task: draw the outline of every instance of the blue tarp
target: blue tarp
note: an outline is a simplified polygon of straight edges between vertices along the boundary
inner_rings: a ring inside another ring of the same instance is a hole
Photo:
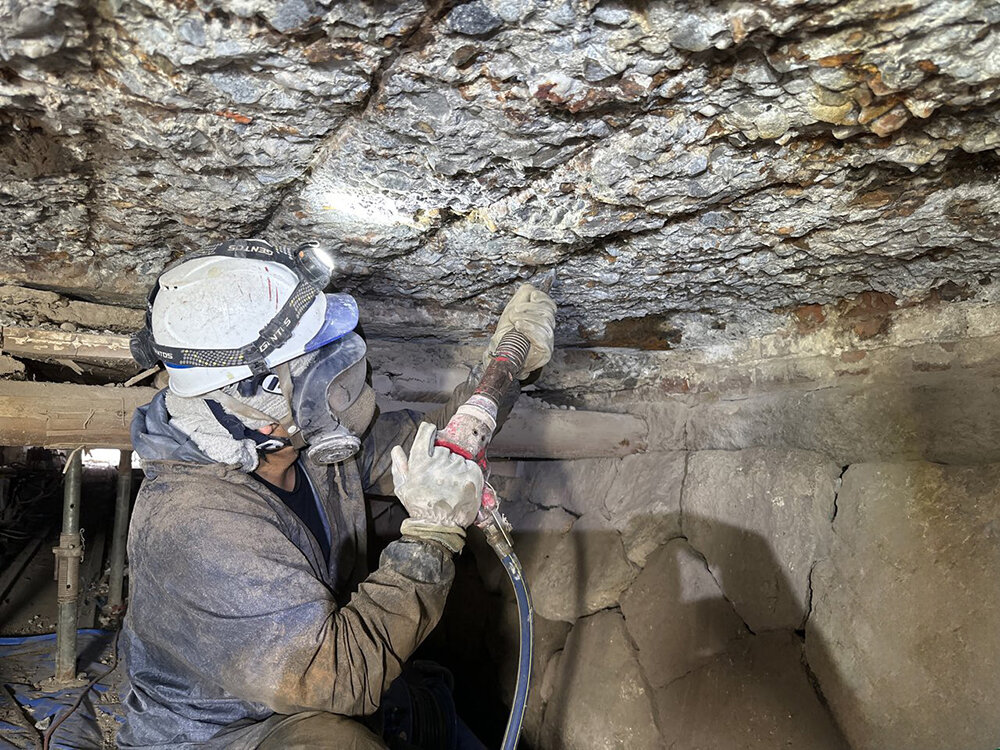
[[[73,704],[84,688],[74,688],[57,691],[38,690],[37,686],[54,674],[55,634],[0,639],[0,679],[5,689],[0,692],[0,750],[41,747],[41,738],[45,727],[56,721]],[[118,699],[119,668],[101,679],[89,692],[75,712],[58,727],[50,743],[51,749],[98,750],[104,747],[112,747],[115,722],[122,722],[122,714]],[[83,629],[78,631],[78,671],[86,673],[88,680],[106,672],[113,660],[112,650],[114,631]],[[102,714],[103,729],[97,717]],[[43,728],[32,727],[38,722]]]

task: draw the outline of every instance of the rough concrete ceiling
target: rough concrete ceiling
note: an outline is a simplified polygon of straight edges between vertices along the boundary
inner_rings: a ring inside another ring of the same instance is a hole
[[[341,253],[346,287],[388,310],[453,310],[495,311],[517,282],[556,266],[561,341],[666,346],[777,326],[776,312],[812,303],[832,303],[873,289],[907,302],[943,296],[990,297],[997,267],[997,150],[1000,146],[1000,3],[973,0],[692,2],[475,0],[463,4],[234,0],[0,0],[0,281],[50,289],[94,301],[136,303],[167,260],[225,236],[262,234],[281,242],[323,237]],[[455,336],[478,326],[482,316],[449,315],[442,327]]]

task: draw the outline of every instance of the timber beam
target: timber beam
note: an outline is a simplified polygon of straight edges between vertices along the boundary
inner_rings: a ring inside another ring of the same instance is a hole
[[[5,326],[0,329],[0,350],[14,357],[46,361],[68,361],[97,364],[135,370],[137,366],[130,353],[128,336],[111,334],[101,334],[9,326]]]
[[[52,383],[0,381],[0,444],[10,446],[32,446],[54,448],[72,448],[82,445],[94,448],[130,448],[129,425],[135,408],[148,402],[156,392],[154,388],[138,387],[131,388]]]
[[[129,426],[135,409],[149,401],[157,391],[147,387],[122,387],[30,382],[0,381],[0,445],[69,448],[84,445],[93,448],[131,449]],[[632,415],[569,410],[520,407],[515,409],[490,448],[490,455],[497,458],[535,458],[558,459],[624,456],[645,450],[647,429],[645,421]],[[434,409],[438,404],[411,404],[421,410]],[[384,403],[382,408],[387,411],[400,404]]]

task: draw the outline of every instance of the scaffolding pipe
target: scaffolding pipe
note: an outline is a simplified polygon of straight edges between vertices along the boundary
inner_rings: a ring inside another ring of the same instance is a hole
[[[77,448],[70,456],[65,470],[63,515],[59,546],[52,549],[56,559],[56,579],[58,583],[58,615],[56,636],[55,683],[73,684],[77,680],[76,661],[80,565],[83,555],[82,540],[80,532],[80,507],[82,464],[82,448]]]
[[[121,612],[124,598],[123,593],[124,575],[131,492],[132,466],[132,450],[122,450],[118,469],[117,492],[110,559],[110,568],[108,604],[111,615],[117,617]]]

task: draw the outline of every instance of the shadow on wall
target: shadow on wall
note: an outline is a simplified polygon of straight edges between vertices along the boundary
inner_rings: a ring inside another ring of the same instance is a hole
[[[803,654],[805,612],[793,628],[753,628],[723,594],[729,578],[746,580],[745,561],[753,560],[753,575],[762,579],[774,600],[763,605],[775,609],[792,590],[767,538],[719,520],[672,512],[609,517],[606,505],[616,503],[614,488],[643,483],[641,477],[595,461],[595,474],[582,484],[578,472],[566,473],[566,462],[545,461],[533,468],[546,474],[544,488],[560,488],[577,496],[538,497],[539,481],[502,481],[505,510],[515,527],[515,545],[535,600],[536,636],[532,693],[525,725],[524,746],[540,750],[606,748],[671,748],[677,750],[806,748],[842,750],[848,746],[812,682]],[[485,544],[475,539],[472,545],[486,586],[504,597],[496,635],[504,698],[512,695],[517,642],[515,606],[502,570]],[[682,532],[692,521],[710,528],[716,547],[730,553],[711,568]],[[580,494],[589,492],[602,502],[581,502]],[[652,463],[665,460],[655,454],[647,457]]]

